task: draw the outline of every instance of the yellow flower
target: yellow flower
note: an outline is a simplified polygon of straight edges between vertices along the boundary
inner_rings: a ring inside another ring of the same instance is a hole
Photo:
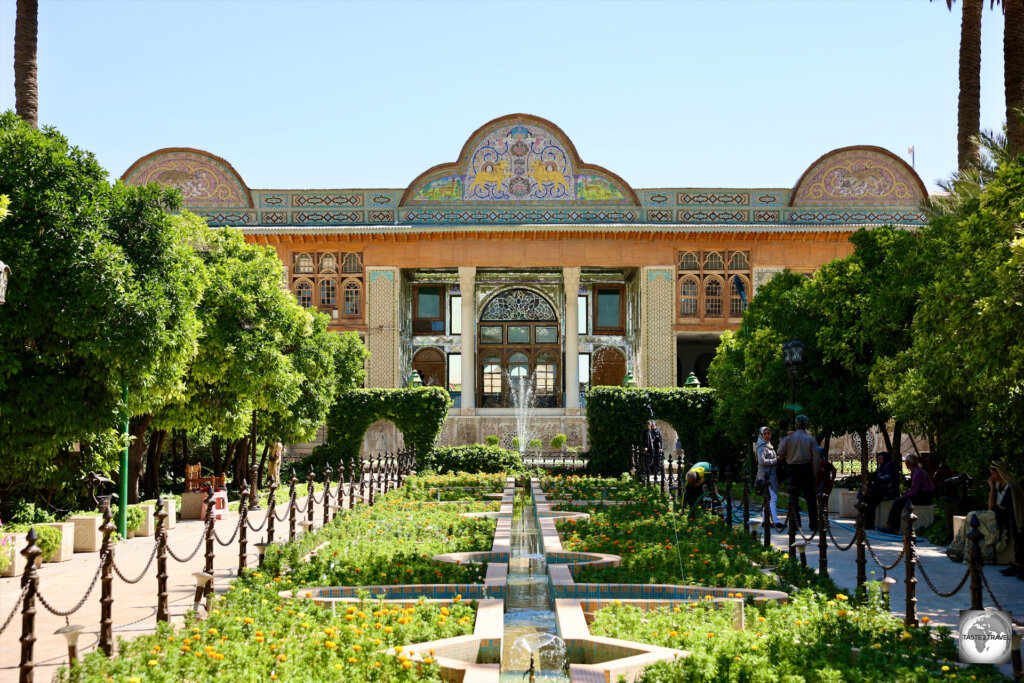
[[[141,679],[138,677],[132,677],[129,679],[129,683],[141,683]]]
[[[948,665],[943,665],[940,669],[944,672],[948,672],[950,669]]]
[[[325,641],[323,645],[329,649],[333,649],[337,647],[336,643],[332,641]]]
[[[149,660],[148,659],[147,665],[150,666],[156,666],[158,663],[158,661],[153,659]]]
[[[873,649],[879,649],[882,647],[881,643],[874,643],[872,646]]]
[[[335,663],[334,666],[335,669],[342,669],[343,667],[344,666],[340,663]]]
[[[243,621],[247,624],[253,624],[254,622],[254,620],[250,617],[245,617]]]
[[[849,597],[845,595],[840,593],[836,595],[836,599],[842,601],[847,601]]]
[[[927,624],[930,622],[930,618],[926,616],[925,616],[921,618],[922,623]]]
[[[408,661],[404,661],[403,663],[402,661],[402,667],[406,669],[408,669],[412,667],[412,662]]]
[[[347,661],[350,663],[356,663],[359,661],[354,657],[348,657]]]
[[[208,633],[212,635],[216,635],[218,634],[218,630],[215,628],[209,628],[208,631]]]
[[[434,660],[432,658],[428,657],[423,660],[425,664],[429,664],[433,663]]]

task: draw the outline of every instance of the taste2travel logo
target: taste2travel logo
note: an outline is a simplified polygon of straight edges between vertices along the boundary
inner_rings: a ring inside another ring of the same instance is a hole
[[[1002,664],[1010,661],[1012,645],[1012,624],[1011,613],[1006,611],[972,610],[961,610],[959,625],[959,657],[961,662],[973,664]]]

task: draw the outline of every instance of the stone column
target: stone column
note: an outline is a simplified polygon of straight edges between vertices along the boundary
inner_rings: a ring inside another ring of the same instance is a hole
[[[462,381],[461,406],[463,414],[475,414],[475,397],[476,364],[475,357],[475,267],[458,267],[462,305],[461,359],[462,365]]]
[[[578,322],[578,300],[580,273],[580,267],[563,267],[563,278],[565,297],[565,314],[564,318],[565,326],[565,406],[567,414],[574,414],[580,408],[578,359],[579,355]]]

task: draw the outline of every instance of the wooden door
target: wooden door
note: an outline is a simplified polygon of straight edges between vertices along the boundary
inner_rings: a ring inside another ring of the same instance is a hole
[[[602,347],[593,354],[591,373],[591,386],[620,386],[625,376],[626,370],[626,360],[621,351],[612,347]]]
[[[420,350],[413,358],[412,366],[419,374],[425,386],[435,386],[446,388],[446,364],[444,356],[439,350],[429,348]]]

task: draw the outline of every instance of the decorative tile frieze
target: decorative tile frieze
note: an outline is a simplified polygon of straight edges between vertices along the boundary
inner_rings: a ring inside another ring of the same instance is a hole
[[[362,194],[348,193],[343,194],[331,193],[312,193],[308,194],[291,194],[291,206],[300,208],[305,207],[359,207],[364,205],[364,198]]]

